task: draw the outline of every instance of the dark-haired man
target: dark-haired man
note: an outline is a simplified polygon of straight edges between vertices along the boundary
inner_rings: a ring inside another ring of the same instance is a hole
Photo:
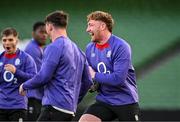
[[[2,31],[1,36],[2,44],[4,48],[5,51],[0,54],[0,121],[22,121],[26,118],[27,100],[26,96],[21,96],[18,91],[20,85],[27,80],[33,77],[36,73],[36,66],[34,61],[31,56],[17,48],[18,39],[18,35],[17,31],[13,28],[7,28]]]
[[[83,52],[68,38],[66,30],[68,22],[68,16],[65,12],[61,11],[56,11],[51,13],[47,16],[45,20],[46,26],[46,30],[52,42],[51,44],[47,46],[44,53],[42,66],[40,70],[36,76],[26,82],[22,84],[19,90],[22,95],[24,94],[24,90],[27,90],[40,87],[43,85],[45,86],[44,91],[44,95],[42,101],[42,105],[43,105],[41,113],[37,121],[71,121],[76,111],[77,105],[88,90],[92,83],[88,68],[87,60]]]
[[[34,22],[32,36],[33,37],[31,41],[28,44],[25,49],[25,52],[29,54],[34,60],[36,64],[37,68],[37,71],[39,71],[42,63],[43,51],[43,49],[46,43],[47,37],[47,35],[45,27],[45,23],[40,21],[39,21],[35,23]],[[40,113],[41,108],[41,104],[43,95],[43,87],[41,87],[41,88],[29,90],[27,91],[28,103],[28,113],[27,118],[28,116],[28,121],[33,121],[37,120],[38,117]]]

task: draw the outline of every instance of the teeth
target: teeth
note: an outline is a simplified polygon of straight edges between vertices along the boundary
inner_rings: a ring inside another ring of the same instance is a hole
[[[88,33],[92,36],[95,34],[93,33]]]

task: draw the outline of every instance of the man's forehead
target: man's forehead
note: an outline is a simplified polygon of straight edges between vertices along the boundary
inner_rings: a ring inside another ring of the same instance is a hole
[[[51,22],[46,22],[45,25],[54,24]]]
[[[45,26],[44,27],[43,25],[39,27],[35,30],[38,31],[45,31]]]
[[[7,36],[2,36],[2,39],[7,39],[14,38],[18,38],[12,34]]]
[[[99,20],[89,20],[88,23],[95,23],[99,24],[103,22]]]

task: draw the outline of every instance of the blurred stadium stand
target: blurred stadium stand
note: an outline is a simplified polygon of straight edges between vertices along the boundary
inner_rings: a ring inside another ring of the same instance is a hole
[[[132,48],[133,56],[133,62],[136,68],[138,77],[138,84],[140,99],[140,106],[142,110],[142,120],[146,120],[153,121],[151,120],[163,121],[180,120],[179,113],[180,115],[180,89],[179,91],[180,83],[180,55],[179,51],[180,47],[180,0],[105,0],[107,1],[101,0],[50,0],[19,0],[7,1],[4,0],[0,2],[0,31],[4,28],[9,26],[14,27],[19,31],[21,40],[31,38],[32,24],[39,20],[43,20],[47,14],[55,10],[63,10],[69,13],[70,17],[68,30],[69,36],[84,50],[90,39],[87,33],[85,32],[87,23],[86,22],[86,15],[93,11],[98,10],[106,11],[112,14],[115,21],[115,24],[113,33],[123,38],[129,42]],[[92,103],[95,94],[88,94],[79,106],[78,113],[82,113],[82,110]],[[79,115],[74,119],[78,119]]]

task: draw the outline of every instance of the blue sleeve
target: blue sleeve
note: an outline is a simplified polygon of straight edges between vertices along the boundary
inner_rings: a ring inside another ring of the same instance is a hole
[[[35,52],[36,48],[35,49],[34,45],[32,45],[31,41],[26,47],[24,50],[24,51],[33,57],[34,57],[36,53],[36,50]],[[35,58],[33,58],[33,59],[34,59]]]
[[[91,50],[90,45],[89,43],[86,48],[85,54],[88,62],[89,60],[89,58],[91,54],[91,52],[90,48]],[[89,61],[88,63],[90,65],[91,65]]]
[[[89,67],[87,60],[86,63],[85,63],[83,72],[81,85],[79,97],[78,102],[79,103],[83,98],[86,94],[92,84],[93,84],[92,81],[89,71],[88,67]]]
[[[30,55],[34,60],[36,64],[37,68],[37,71],[41,70],[40,69],[42,60],[40,56],[39,58],[40,53],[39,52],[40,49],[39,49],[35,46],[30,45],[32,46],[27,46],[24,51]],[[33,51],[32,49],[33,47]]]
[[[38,50],[36,48],[31,46],[32,47],[26,47],[26,49],[24,51],[30,55],[34,60],[35,61],[38,59],[36,50]],[[29,49],[32,48],[34,49]]]
[[[33,59],[32,59],[29,55],[25,57],[25,63],[24,61],[25,65],[24,63],[25,68],[24,71],[20,70],[21,69],[16,69],[15,75],[16,77],[22,79],[20,80],[25,81],[33,77],[36,73],[37,72],[36,65]]]
[[[113,59],[113,72],[112,72],[109,74],[107,74],[96,72],[94,80],[99,83],[115,86],[121,84],[126,81],[127,76],[129,67],[131,62],[131,54],[130,47],[125,45],[125,46],[120,47],[116,50],[115,55],[114,54],[112,61]]]
[[[61,47],[57,48],[56,46],[51,45],[49,46],[48,46],[44,53],[43,61],[42,66],[39,72],[31,79],[24,83],[23,88],[26,89],[31,89],[40,87],[44,85],[49,82],[52,78],[54,73],[56,70],[56,68],[59,63],[60,57],[62,52],[61,49],[62,49]]]

